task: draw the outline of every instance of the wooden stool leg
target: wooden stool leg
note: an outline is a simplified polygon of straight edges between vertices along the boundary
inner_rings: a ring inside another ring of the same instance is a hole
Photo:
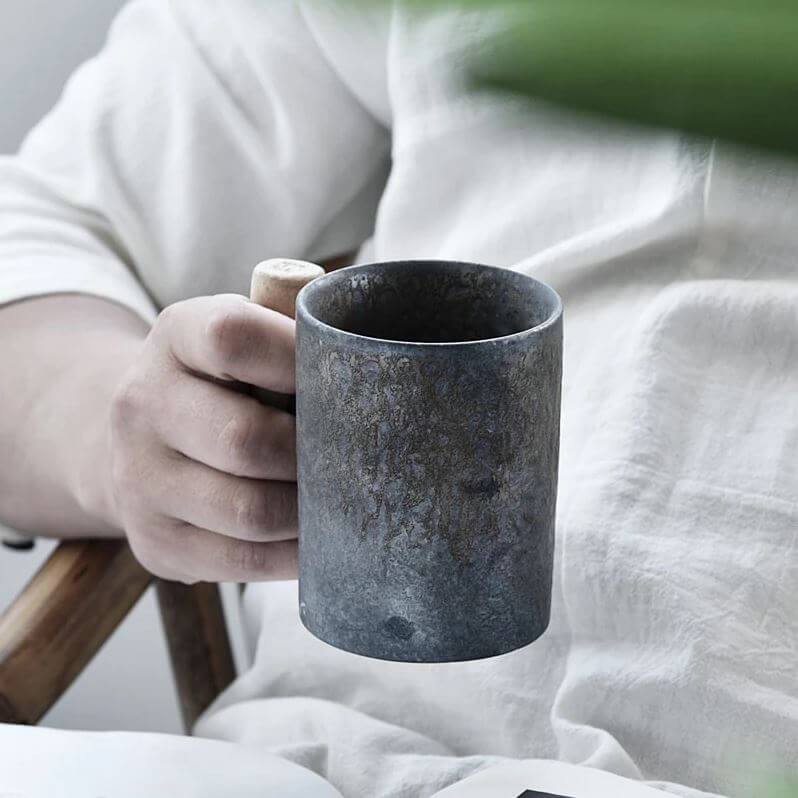
[[[219,586],[215,584],[201,583],[191,586],[157,579],[157,594],[185,728],[189,733],[200,715],[235,678],[235,668],[223,610]]]

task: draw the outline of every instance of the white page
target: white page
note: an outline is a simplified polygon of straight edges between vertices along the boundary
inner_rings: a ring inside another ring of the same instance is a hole
[[[521,760],[495,765],[435,794],[432,798],[519,798],[527,789],[565,798],[664,798],[665,793],[637,782],[599,770],[548,760]]]

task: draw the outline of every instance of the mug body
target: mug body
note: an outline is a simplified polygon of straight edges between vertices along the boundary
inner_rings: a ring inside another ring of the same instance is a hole
[[[402,261],[355,266],[323,276],[301,290],[297,303],[297,402],[300,616],[312,634],[341,649],[377,658],[424,662],[459,661],[499,655],[530,643],[546,630],[550,612],[558,458],[562,347],[561,300],[551,288],[522,274],[489,266],[448,261]]]

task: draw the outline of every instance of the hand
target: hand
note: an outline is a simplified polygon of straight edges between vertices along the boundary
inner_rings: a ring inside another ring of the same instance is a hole
[[[112,401],[110,428],[111,464],[109,479],[119,525],[123,526],[135,555],[148,570],[163,578],[191,583],[198,581],[254,581],[295,577],[296,571],[296,490],[295,417],[262,404],[243,390],[243,385],[252,385],[283,393],[294,392],[294,321],[234,294],[184,300],[164,309],[151,330],[136,361],[123,378]]]

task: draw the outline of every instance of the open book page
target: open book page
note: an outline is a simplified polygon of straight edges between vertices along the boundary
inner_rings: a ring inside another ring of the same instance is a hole
[[[644,784],[596,769],[547,760],[521,760],[499,764],[485,769],[470,777],[435,794],[432,798],[664,798],[667,794]]]

